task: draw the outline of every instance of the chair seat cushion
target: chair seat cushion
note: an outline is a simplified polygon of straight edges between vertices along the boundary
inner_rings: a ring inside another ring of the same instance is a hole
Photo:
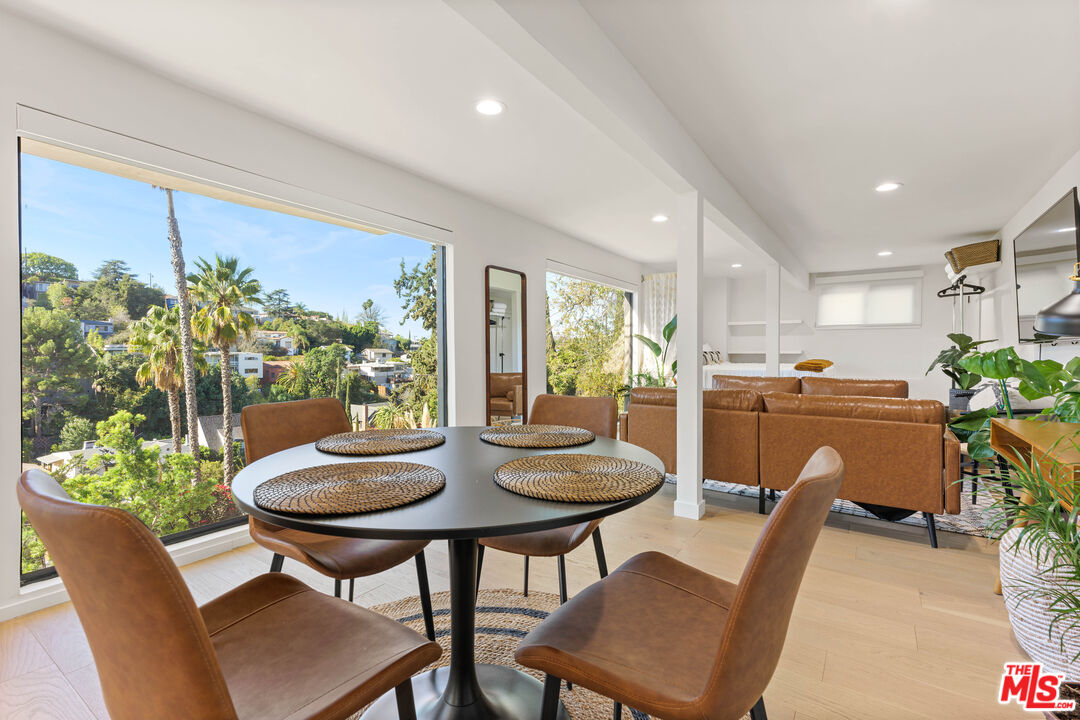
[[[355,605],[324,594],[281,572],[257,577],[200,608],[239,720],[317,720],[346,717],[437,659],[442,653],[437,645],[395,621]]]
[[[261,546],[291,559],[304,563],[323,574],[336,579],[350,579],[379,573],[405,562],[416,555],[428,545],[427,540],[380,540],[337,537],[284,528],[251,518],[249,524],[252,538]]]
[[[515,653],[518,662],[595,691],[638,710],[660,717],[701,719],[702,711],[695,703],[703,695],[719,651],[719,645],[737,586],[712,576],[661,553],[649,552],[634,556],[606,578],[580,592],[527,635]]]
[[[542,531],[480,539],[480,543],[486,547],[516,554],[539,557],[551,557],[565,554],[573,550],[585,541],[600,523],[599,519],[587,523],[583,523]]]

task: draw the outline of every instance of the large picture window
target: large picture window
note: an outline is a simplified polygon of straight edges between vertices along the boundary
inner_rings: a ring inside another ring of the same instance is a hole
[[[918,277],[845,280],[819,277],[815,279],[817,298],[816,327],[823,328],[863,327],[870,326],[911,326],[920,324],[920,303],[921,281]]]
[[[551,394],[618,397],[623,403],[630,378],[632,363],[631,353],[632,293],[610,286],[549,271],[546,280],[547,389]]]
[[[244,520],[231,502],[230,482],[245,462],[239,412],[248,404],[336,396],[348,410],[355,427],[435,425],[439,416],[441,246],[253,198],[147,173],[25,139],[21,141],[22,462],[43,467],[77,500],[127,508],[167,542]],[[51,574],[49,557],[25,519],[22,534],[22,576],[25,583]],[[181,322],[182,291],[190,298],[189,323]],[[177,286],[179,261],[185,265],[186,281]]]

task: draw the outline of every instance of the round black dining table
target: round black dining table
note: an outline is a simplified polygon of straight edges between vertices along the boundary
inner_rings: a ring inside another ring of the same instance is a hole
[[[236,505],[248,514],[275,525],[336,536],[384,539],[446,539],[449,543],[451,644],[450,665],[413,677],[417,716],[425,720],[485,720],[497,718],[540,718],[542,683],[510,667],[475,663],[474,642],[478,539],[558,528],[607,516],[635,506],[659,491],[659,487],[631,499],[604,503],[569,503],[540,500],[519,495],[497,486],[493,479],[495,469],[506,462],[529,455],[556,453],[594,454],[643,462],[664,473],[664,465],[655,455],[635,445],[601,436],[587,444],[568,448],[523,449],[498,446],[480,440],[484,427],[435,428],[446,437],[446,443],[426,450],[367,458],[322,453],[311,443],[278,452],[250,464],[235,476],[232,489]],[[254,489],[263,482],[286,472],[319,465],[367,460],[415,462],[435,467],[445,475],[446,486],[431,496],[400,508],[354,515],[320,516],[274,513],[256,506],[253,500]],[[394,691],[377,700],[365,714],[365,718],[398,717]],[[569,717],[560,703],[560,719]]]

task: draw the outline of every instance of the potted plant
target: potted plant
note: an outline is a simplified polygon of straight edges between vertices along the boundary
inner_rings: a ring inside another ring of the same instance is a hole
[[[978,346],[994,340],[976,341],[964,333],[952,333],[947,336],[954,344],[941,351],[931,364],[925,374],[927,375],[939,366],[944,374],[953,382],[949,392],[949,409],[960,412],[967,412],[971,398],[975,393],[973,388],[983,380],[983,376],[960,367],[960,360],[973,353]]]
[[[1069,681],[1080,681],[1080,532],[1076,502],[1078,495],[1071,472],[1052,457],[1007,457],[1009,471],[992,480],[993,511],[990,534],[1000,540],[999,552],[1001,585],[1011,626],[1018,642],[1032,659],[1042,664],[1047,672],[1059,674]],[[1006,487],[1021,493],[1021,504],[1005,492]],[[1077,448],[1077,438],[1066,438],[1067,442]]]

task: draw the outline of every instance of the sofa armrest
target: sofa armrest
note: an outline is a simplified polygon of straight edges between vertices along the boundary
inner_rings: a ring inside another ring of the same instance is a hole
[[[618,423],[618,438],[623,441],[627,441],[628,431],[628,412],[623,412],[619,414]]]
[[[523,385],[516,385],[512,391],[508,394],[508,398],[512,401],[514,415],[523,415]]]
[[[945,513],[950,514],[956,514],[960,513],[962,488],[960,466],[960,442],[950,429],[944,432],[944,470],[945,492]]]

